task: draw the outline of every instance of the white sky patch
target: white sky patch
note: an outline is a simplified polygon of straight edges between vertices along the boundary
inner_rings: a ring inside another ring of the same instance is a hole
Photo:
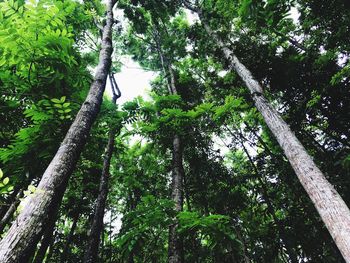
[[[196,23],[198,20],[199,22],[199,19],[198,14],[191,11],[187,9],[184,10],[184,11],[187,17],[187,19],[190,25],[192,25]]]
[[[146,71],[142,69],[138,63],[134,61],[129,57],[123,57],[121,60],[123,64],[120,72],[115,74],[115,79],[121,92],[121,97],[117,100],[118,105],[121,105],[128,101],[132,100],[138,96],[143,96],[146,100],[150,99],[148,94],[151,89],[150,82],[157,76],[157,72]],[[112,95],[111,87],[109,81],[107,81],[106,93],[110,96]]]
[[[297,8],[295,7],[291,7],[291,10],[289,11],[289,15],[288,17],[292,18],[294,23],[297,24],[299,24],[299,20],[300,14]]]

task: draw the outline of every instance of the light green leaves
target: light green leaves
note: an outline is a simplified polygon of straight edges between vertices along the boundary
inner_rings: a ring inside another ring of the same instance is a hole
[[[71,119],[71,115],[69,114],[72,110],[70,107],[71,104],[68,102],[66,102],[66,97],[64,96],[59,99],[55,98],[51,99],[51,104],[46,105],[46,108],[50,110],[51,113],[57,112],[59,116],[57,117],[62,120],[67,119]]]
[[[2,170],[0,168],[0,194],[6,194],[10,193],[13,189],[13,188],[14,187],[9,185],[10,179],[7,177],[3,178],[4,175]]]
[[[29,185],[27,189],[28,190],[26,190],[23,192],[25,197],[31,196],[30,195],[35,193],[36,191],[36,187],[32,185]]]

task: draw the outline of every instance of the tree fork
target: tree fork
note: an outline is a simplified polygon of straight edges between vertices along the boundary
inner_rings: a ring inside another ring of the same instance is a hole
[[[111,65],[112,43],[112,34],[113,16],[112,9],[116,0],[111,0],[107,2],[106,24],[103,29],[102,46],[99,57],[99,61],[94,79],[87,96],[56,154],[44,173],[35,193],[29,198],[28,203],[16,220],[0,243],[0,262],[5,263],[20,262],[29,247],[35,246],[43,230],[46,226],[50,215],[49,212],[54,205],[54,197],[59,189],[69,178],[77,162],[81,152],[85,144],[92,125],[100,109],[107,76]]]

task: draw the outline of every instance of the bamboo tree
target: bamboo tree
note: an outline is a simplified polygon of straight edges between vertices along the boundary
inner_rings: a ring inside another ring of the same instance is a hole
[[[112,43],[112,35],[113,15],[112,11],[115,1],[111,0],[107,2],[106,24],[103,29],[102,43],[99,60],[94,79],[88,94],[75,119],[68,131],[65,138],[53,159],[45,171],[34,195],[29,198],[28,203],[21,212],[16,220],[16,224],[13,224],[0,243],[0,262],[8,263],[11,262],[23,262],[24,258],[30,248],[36,245],[43,231],[49,222],[50,213],[58,200],[60,187],[66,184],[77,162],[92,125],[99,111],[102,100],[103,93],[105,89],[106,79],[111,65]]]
[[[343,256],[346,262],[350,262],[350,210],[334,187],[330,184],[324,175],[316,165],[306,150],[292,131],[288,125],[266,99],[261,85],[224,42],[210,27],[206,19],[204,11],[199,7],[193,7],[187,1],[183,1],[184,5],[192,11],[197,12],[208,35],[221,49],[225,57],[230,63],[230,65],[242,79],[249,90],[256,106],[271,131],[274,135],[289,161],[305,190],[309,196],[333,239]]]

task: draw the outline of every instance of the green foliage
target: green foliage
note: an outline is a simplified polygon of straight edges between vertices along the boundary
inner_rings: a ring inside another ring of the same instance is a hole
[[[10,192],[13,191],[14,186],[13,188],[13,186],[9,184],[10,180],[9,177],[4,177],[3,171],[0,168],[0,194],[3,195],[10,193]]]
[[[232,69],[214,40],[203,28],[203,22],[187,20],[181,1],[118,0],[118,8],[124,12],[123,21],[113,28],[114,52],[113,70],[120,70],[121,55],[129,55],[145,69],[158,72],[151,84],[151,100],[139,97],[124,104],[120,110],[104,95],[102,108],[64,196],[47,261],[60,262],[66,245],[70,242],[66,262],[79,262],[83,257],[99,186],[104,154],[110,128],[117,129],[109,179],[109,194],[104,223],[104,242],[100,254],[102,262],[167,262],[168,230],[177,218],[183,243],[186,262],[290,262],[295,253],[298,261],[327,263],[344,262],[282,152],[256,108],[243,82]],[[350,106],[349,79],[349,4],[342,0],[312,0],[306,1],[206,0],[189,2],[200,5],[205,20],[264,87],[264,92],[347,203],[350,202],[350,183],[349,118]],[[0,216],[17,196],[17,189],[27,197],[35,193],[38,182],[57,149],[86,94],[92,78],[90,71],[97,63],[100,31],[95,24],[103,24],[104,5],[96,0],[86,2],[41,0],[19,1],[7,0],[0,3],[0,163],[7,177],[0,171]],[[170,198],[173,155],[173,139],[175,134],[181,137],[184,172],[184,210],[176,215]],[[175,81],[177,94],[169,94],[169,80]]]
[[[156,198],[151,195],[146,195],[141,198],[140,202],[133,211],[131,211],[124,216],[123,221],[126,228],[124,232],[120,235],[116,241],[116,245],[120,248],[123,254],[128,255],[133,251],[137,249],[143,249],[142,246],[145,242],[150,240],[155,242],[154,247],[160,246],[163,247],[163,244],[158,240],[162,231],[168,228],[171,223],[172,225],[173,206],[173,202],[169,200]]]
[[[187,235],[192,232],[198,233],[200,236],[201,243],[207,246],[211,249],[215,249],[216,246],[222,245],[228,242],[239,243],[234,235],[234,231],[230,225],[230,217],[223,215],[217,215],[201,216],[196,212],[182,212],[178,215],[180,227],[179,230],[183,235]]]

